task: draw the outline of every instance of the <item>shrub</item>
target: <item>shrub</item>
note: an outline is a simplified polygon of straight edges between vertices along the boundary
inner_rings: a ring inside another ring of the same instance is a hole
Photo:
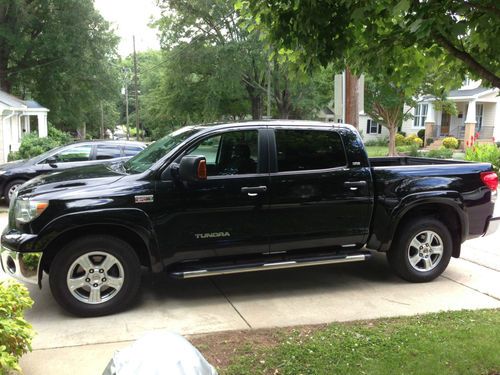
[[[428,152],[426,156],[430,158],[450,159],[453,155],[453,150],[449,149],[442,146],[439,149],[431,150]]]
[[[365,142],[365,146],[379,146],[379,147],[388,145],[388,137],[386,137],[382,138],[372,139]]]
[[[459,146],[459,140],[454,137],[447,137],[445,138],[444,138],[442,143],[445,148],[452,149],[457,149]]]
[[[401,146],[405,145],[405,136],[401,134],[397,133],[395,137],[395,142],[396,146]]]
[[[31,133],[24,136],[21,143],[19,150],[16,155],[11,155],[19,159],[28,159],[41,154],[51,149],[68,143],[71,141],[71,137],[66,133],[55,128],[49,127],[47,137],[40,138],[36,133]]]
[[[25,353],[31,350],[31,343],[34,333],[30,324],[24,319],[23,315],[25,310],[31,307],[33,303],[26,288],[22,285],[16,282],[0,282],[0,373],[8,373],[21,370],[18,363],[19,358]]]
[[[416,134],[412,134],[404,138],[404,144],[408,145],[412,145],[414,144],[418,146],[416,147],[422,147],[423,145],[423,140],[419,138]]]
[[[402,131],[400,131],[396,134],[399,134],[403,136],[404,137],[406,137],[406,132]]]
[[[425,129],[421,129],[417,132],[417,136],[424,141],[425,135]]]
[[[465,159],[470,161],[487,162],[492,164],[494,170],[499,174],[500,162],[500,148],[495,144],[475,144],[471,147],[467,148],[466,153]]]
[[[432,138],[427,138],[426,142],[426,146],[427,146],[431,145],[434,141],[434,139]]]

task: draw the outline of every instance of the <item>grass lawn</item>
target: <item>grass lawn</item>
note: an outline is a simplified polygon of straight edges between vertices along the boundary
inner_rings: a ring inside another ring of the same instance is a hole
[[[223,333],[193,338],[193,342],[211,363],[216,366],[221,374],[392,374],[498,374],[500,370],[500,310],[479,310],[475,311],[446,312],[417,316],[303,327]]]
[[[388,154],[388,147],[386,146],[367,146],[365,147],[368,155],[368,157],[376,157],[387,156]]]

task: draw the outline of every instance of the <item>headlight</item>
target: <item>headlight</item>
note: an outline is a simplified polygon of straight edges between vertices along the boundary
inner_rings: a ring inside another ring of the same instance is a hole
[[[42,214],[49,204],[47,201],[43,201],[24,199],[19,199],[15,201],[15,209],[14,207],[15,217],[16,221],[23,223],[27,223],[33,220]]]

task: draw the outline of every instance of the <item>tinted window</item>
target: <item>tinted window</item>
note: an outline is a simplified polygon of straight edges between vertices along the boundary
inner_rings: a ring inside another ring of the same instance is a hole
[[[136,146],[124,146],[124,156],[133,156],[143,150],[143,148]]]
[[[340,137],[336,132],[332,131],[300,130],[279,130],[275,130],[277,149],[278,171],[286,171],[309,170],[324,169],[343,166],[347,164],[342,143]]]
[[[207,161],[207,172],[208,176],[223,175],[248,174],[257,173],[258,155],[258,134],[257,130],[249,130],[245,131],[235,131],[221,134],[205,139],[187,154],[194,155],[204,155]]]
[[[81,146],[76,146],[64,149],[56,154],[54,156],[58,162],[72,162],[89,161],[92,148],[92,145],[83,145]]]
[[[96,160],[103,160],[117,158],[121,157],[121,146],[117,145],[98,145],[97,147]]]

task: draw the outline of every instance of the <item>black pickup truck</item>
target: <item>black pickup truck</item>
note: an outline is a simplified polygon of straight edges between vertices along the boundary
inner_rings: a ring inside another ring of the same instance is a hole
[[[428,282],[442,273],[452,257],[459,257],[462,242],[493,230],[500,221],[492,219],[498,179],[490,164],[405,157],[368,159],[359,133],[352,126],[300,121],[272,121],[186,127],[169,134],[126,162],[84,167],[36,177],[20,187],[11,202],[8,225],[1,237],[3,270],[8,274],[41,285],[43,272],[47,273],[53,297],[68,311],[85,317],[109,314],[125,307],[138,293],[142,266],[154,272],[166,272],[177,279],[255,271],[360,261],[367,259],[371,250],[386,252],[391,266],[400,277],[412,282]]]

